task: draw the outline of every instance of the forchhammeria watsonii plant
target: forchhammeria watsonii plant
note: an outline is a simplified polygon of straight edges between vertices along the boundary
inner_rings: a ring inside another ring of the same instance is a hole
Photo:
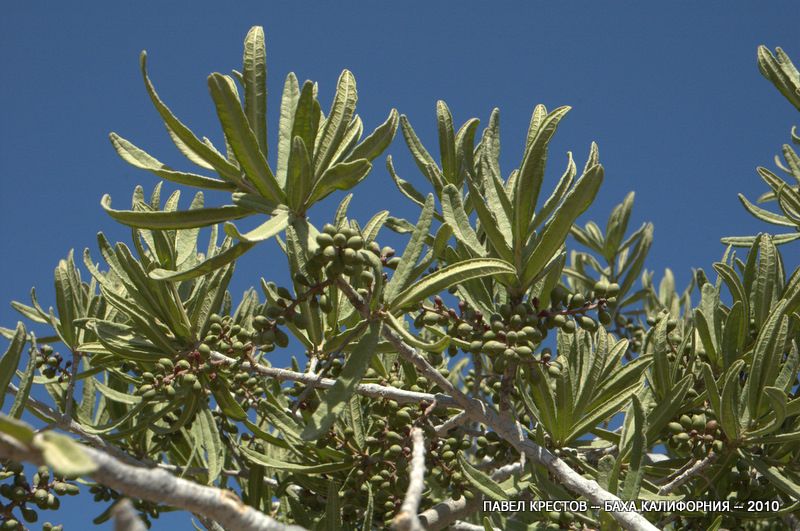
[[[256,26],[245,38],[242,71],[208,76],[209,90],[224,133],[224,147],[195,135],[161,100],[140,57],[145,87],[174,144],[199,173],[173,169],[114,132],[110,141],[123,160],[168,181],[203,190],[231,192],[229,205],[206,206],[202,191],[181,207],[180,194],[135,189],[130,210],[115,209],[107,195],[101,205],[113,219],[132,228],[132,246],[98,237],[98,250],[83,252],[84,276],[71,252],[55,269],[56,309],[44,310],[32,290],[30,304],[11,303],[31,324],[1,331],[11,341],[0,361],[0,395],[1,529],[22,529],[60,506],[63,496],[89,490],[100,505],[95,524],[115,517],[119,529],[142,529],[166,511],[187,510],[207,529],[474,529],[796,529],[800,512],[800,399],[797,379],[800,362],[800,268],[783,260],[778,246],[800,238],[800,157],[784,145],[778,172],[758,168],[770,189],[759,201],[777,204],[777,213],[740,198],[749,212],[790,232],[723,239],[728,245],[711,278],[699,268],[690,287],[678,294],[669,268],[658,282],[643,266],[654,235],[651,223],[631,229],[632,192],[613,210],[604,226],[574,224],[593,202],[604,176],[595,144],[580,167],[569,153],[564,173],[552,189],[543,185],[549,143],[570,108],[535,106],[518,169],[501,170],[499,111],[481,132],[476,118],[457,128],[445,102],[437,103],[438,158],[422,144],[408,120],[394,111],[369,135],[355,112],[357,93],[353,75],[343,71],[327,114],[319,104],[317,84],[287,75],[280,103],[276,153],[269,153],[264,33]],[[399,177],[389,157],[386,167],[400,191],[420,208],[417,222],[392,217],[385,209],[362,223],[348,217],[348,194],[329,223],[315,227],[306,214],[334,192],[355,188],[393,140],[398,127],[425,182],[423,188]],[[227,289],[237,258],[271,237],[278,240],[293,282],[284,287],[263,279],[235,305]],[[800,110],[800,75],[784,52],[760,48],[760,70]],[[402,253],[380,243],[383,226],[409,238]],[[245,232],[237,224],[244,218],[258,219],[258,227]],[[25,411],[38,419],[39,431],[19,420]],[[278,367],[279,353],[293,354],[289,367]],[[202,227],[210,227],[209,241],[198,242]]]

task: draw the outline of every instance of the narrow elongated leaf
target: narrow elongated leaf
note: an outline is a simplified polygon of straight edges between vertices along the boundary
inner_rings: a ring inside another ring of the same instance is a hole
[[[159,97],[147,74],[147,54],[143,51],[140,56],[141,69],[147,91],[154,105],[168,128],[181,142],[185,147],[210,165],[226,180],[238,186],[243,184],[240,175],[239,169],[228,161],[214,149],[200,140],[182,123],[177,119]]]
[[[450,183],[454,184],[458,181],[455,136],[455,131],[452,116],[449,109],[444,101],[438,100],[436,108],[442,171],[445,180]]]
[[[18,367],[22,351],[26,341],[26,331],[24,325],[20,322],[18,322],[14,335],[7,349],[0,360],[0,390],[4,390],[0,395],[0,409],[3,406],[6,395],[5,391],[8,387]]]
[[[266,79],[267,75],[265,41],[263,27],[255,26],[248,31],[244,42],[242,78],[244,82],[245,96],[245,112],[248,123],[254,134],[260,150],[267,159],[268,153],[266,118],[267,108],[267,92]]]
[[[244,242],[239,242],[224,251],[209,258],[190,268],[176,271],[172,271],[158,268],[149,273],[149,277],[158,280],[183,281],[201,276],[226,266],[251,249],[255,244]]]
[[[434,205],[434,199],[433,194],[429,194],[426,200],[418,222],[395,271],[385,290],[386,299],[390,300],[413,280],[411,276],[423,251],[429,232],[433,217]]]
[[[569,111],[570,107],[564,106],[556,109],[545,117],[540,126],[534,126],[533,120],[531,126],[531,132],[535,131],[534,136],[526,150],[525,156],[514,186],[515,238],[521,239],[526,237],[526,230],[533,217],[544,175],[548,145],[557,128],[560,121]]]
[[[647,443],[646,439],[647,425],[645,414],[641,403],[639,399],[635,394],[631,396],[632,401],[631,406],[634,418],[632,426],[633,432],[631,440],[631,447],[629,465],[627,473],[625,477],[620,495],[622,499],[629,500],[637,499],[645,471],[644,466],[644,459],[646,455]]]
[[[478,490],[486,496],[497,501],[508,500],[509,496],[500,485],[488,476],[473,466],[459,452],[458,460],[465,478]]]
[[[292,138],[293,122],[300,91],[298,81],[294,73],[290,72],[286,79],[282,96],[280,112],[276,179],[281,186],[285,187],[289,157],[292,146]]]
[[[360,159],[350,162],[340,162],[327,169],[315,183],[306,205],[308,206],[322,199],[336,190],[349,190],[365,178],[371,169],[371,163],[365,159]]]
[[[391,309],[398,309],[421,301],[454,285],[467,280],[501,274],[512,274],[516,271],[510,264],[502,260],[485,258],[474,258],[450,265],[435,272],[421,279],[397,295],[390,303]]]
[[[196,419],[199,428],[198,431],[201,438],[200,443],[206,451],[208,466],[208,484],[214,483],[221,473],[224,463],[224,447],[218,431],[216,422],[213,417],[210,410],[206,408],[202,408],[197,412]]]
[[[137,228],[162,230],[196,228],[215,224],[224,221],[228,221],[242,218],[252,213],[249,209],[238,206],[228,205],[221,207],[168,212],[164,211],[129,211],[115,210],[111,208],[111,197],[107,194],[101,199],[101,205],[108,214],[117,221],[128,226]]]
[[[41,451],[44,460],[57,474],[65,476],[78,476],[90,473],[97,469],[97,465],[88,457],[79,444],[68,436],[51,431],[46,431],[33,438],[33,445]]]
[[[344,70],[338,80],[336,93],[328,116],[318,137],[317,147],[315,148],[313,161],[315,178],[320,178],[328,170],[328,166],[341,142],[349,126],[355,110],[357,98],[356,82],[350,70]]]
[[[305,440],[315,440],[327,431],[347,404],[364,375],[374,354],[382,328],[382,322],[372,322],[365,336],[360,339],[356,347],[349,355],[342,370],[333,387],[325,391],[320,405],[304,430],[301,437]]]
[[[486,251],[480,242],[470,223],[469,218],[466,213],[461,198],[461,192],[452,184],[448,184],[443,188],[441,197],[443,216],[446,222],[450,227],[458,240],[469,249],[472,255],[480,257],[486,255]]]
[[[32,347],[30,356],[26,367],[21,376],[17,392],[9,412],[9,416],[17,419],[21,417],[25,409],[30,393],[34,378],[34,373],[36,366],[36,357],[32,354],[36,346],[36,339],[32,333],[31,343]],[[0,360],[0,371],[5,369]],[[0,408],[2,408],[2,403],[0,398]]]
[[[800,486],[783,474],[778,467],[774,465],[770,465],[762,460],[752,455],[748,452],[744,452],[740,449],[738,454],[742,457],[756,469],[760,473],[769,480],[769,482],[779,490],[796,500],[800,500]]]
[[[335,472],[352,468],[353,464],[348,460],[340,462],[317,464],[300,464],[282,461],[251,449],[244,445],[240,445],[239,449],[247,460],[252,462],[275,470],[291,472],[307,475],[323,474]]]
[[[523,288],[529,286],[537,277],[544,267],[563,244],[574,221],[585,211],[594,199],[603,180],[603,168],[599,165],[595,165],[586,172],[567,195],[561,206],[557,208],[542,234],[531,254],[526,258],[522,283]]]
[[[192,173],[177,171],[164,164],[136,146],[129,141],[112,132],[109,137],[113,146],[121,158],[135,167],[149,171],[164,179],[181,184],[207,189],[231,191],[236,189],[235,185],[228,182]]]
[[[285,197],[266,160],[265,154],[261,152],[255,135],[248,122],[235,91],[235,85],[230,77],[215,73],[208,77],[209,90],[216,107],[217,113],[224,130],[226,138],[230,143],[236,157],[249,180],[264,197],[277,204],[285,203]]]
[[[298,211],[302,210],[306,198],[310,192],[312,187],[312,173],[311,160],[305,143],[298,135],[293,140],[286,182],[287,199],[289,206]]]
[[[373,132],[357,145],[347,157],[346,162],[361,159],[373,160],[382,154],[388,147],[394,138],[397,128],[399,120],[398,112],[394,109],[392,109],[386,121],[376,128]]]
[[[289,214],[287,210],[277,210],[275,214],[256,228],[244,234],[240,233],[233,223],[226,222],[224,226],[225,232],[231,237],[244,242],[254,244],[271,238],[282,232],[288,224]]]

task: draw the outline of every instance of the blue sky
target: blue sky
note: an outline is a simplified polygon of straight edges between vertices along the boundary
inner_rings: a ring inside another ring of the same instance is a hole
[[[112,150],[106,134],[114,130],[169,164],[188,169],[175,151],[145,93],[138,70],[138,51],[148,49],[151,75],[164,101],[197,132],[218,141],[221,134],[206,87],[206,75],[240,68],[242,39],[250,25],[264,25],[267,39],[270,128],[275,133],[280,92],[287,72],[318,81],[324,105],[328,104],[340,69],[349,68],[358,80],[360,114],[369,130],[384,120],[392,106],[406,114],[430,150],[435,151],[435,102],[444,98],[459,124],[474,116],[486,122],[492,107],[500,107],[504,173],[518,166],[525,132],[534,104],[574,106],[551,146],[550,179],[561,173],[569,149],[582,165],[592,139],[598,142],[607,177],[597,201],[584,218],[604,222],[610,210],[630,189],[637,193],[632,225],[654,221],[655,240],[647,266],[658,273],[672,267],[681,286],[688,280],[691,267],[709,268],[723,253],[720,236],[750,234],[769,227],[751,218],[738,204],[737,191],[756,198],[765,188],[755,173],[756,165],[769,165],[799,116],[758,72],[755,59],[756,45],[781,46],[800,63],[800,5],[796,2],[662,2],[658,9],[634,2],[502,3],[472,2],[332,3],[238,2],[235,12],[227,4],[206,2],[54,3],[7,1],[0,24],[2,119],[0,123],[0,225],[6,251],[0,265],[0,324],[11,327],[17,318],[6,303],[13,299],[27,301],[30,286],[37,286],[44,304],[52,304],[52,270],[70,248],[95,250],[95,233],[102,229],[111,239],[129,241],[129,232],[108,218],[98,204],[102,193],[110,193],[118,207],[125,206],[136,183],[150,190],[157,178],[125,165]],[[395,189],[380,159],[370,177],[357,188],[350,214],[362,221],[384,207],[394,215],[416,219],[418,213]],[[272,243],[244,256],[234,279],[234,296],[261,277],[286,280]],[[426,189],[401,139],[389,148],[401,176]],[[64,505],[65,524],[86,522],[83,501]],[[321,225],[341,198],[340,193],[311,215]],[[174,529],[191,528],[184,517],[169,517]],[[798,259],[796,244],[785,249],[785,258]]]

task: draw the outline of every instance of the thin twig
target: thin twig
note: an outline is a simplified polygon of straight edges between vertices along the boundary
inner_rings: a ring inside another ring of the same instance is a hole
[[[416,427],[411,430],[411,437],[413,446],[410,467],[410,479],[405,498],[398,513],[394,519],[394,529],[402,531],[422,531],[423,529],[417,514],[424,488],[425,460],[425,444],[421,428]]]
[[[680,474],[671,481],[659,489],[658,494],[663,495],[669,494],[690,480],[692,477],[701,473],[715,462],[717,458],[717,454],[712,451],[703,459],[694,463],[691,467]]]
[[[462,411],[457,414],[451,417],[440,425],[435,427],[435,431],[437,436],[441,437],[446,435],[452,429],[464,423],[468,418],[466,412]]]
[[[74,393],[76,382],[76,375],[79,369],[80,360],[82,356],[81,353],[73,350],[72,353],[72,364],[69,373],[69,380],[65,394],[65,403],[64,412],[60,419],[59,426],[68,425],[71,421],[75,402],[74,397]]]

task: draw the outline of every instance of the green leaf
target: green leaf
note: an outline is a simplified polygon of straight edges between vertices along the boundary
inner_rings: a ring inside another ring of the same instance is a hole
[[[256,228],[244,234],[240,233],[234,224],[229,222],[225,223],[224,228],[225,232],[231,237],[246,243],[254,244],[271,238],[282,232],[288,224],[289,220],[289,212],[285,210],[277,210],[275,214]]]
[[[19,386],[12,405],[9,411],[10,416],[17,419],[21,417],[25,409],[30,393],[33,382],[36,365],[36,358],[34,355],[36,348],[36,339],[32,333],[31,342],[31,346],[30,354],[27,365],[20,379]],[[0,361],[0,371],[4,370]],[[2,407],[2,403],[0,403],[0,408]]]
[[[264,31],[261,26],[254,26],[248,32],[245,38],[243,56],[243,76],[245,95],[245,113],[250,127],[254,133],[260,150],[266,159],[268,154],[266,117],[267,111],[267,92],[266,79],[267,75]]]
[[[197,413],[195,418],[199,429],[200,438],[200,443],[206,451],[208,466],[208,484],[214,483],[221,473],[224,463],[224,456],[225,450],[218,431],[216,422],[213,417],[210,410],[206,408],[201,408]]]
[[[486,496],[492,499],[499,501],[508,500],[509,496],[494,480],[470,464],[459,451],[458,460],[465,478],[478,490]]]
[[[0,414],[0,433],[4,433],[21,442],[29,445],[33,440],[35,433],[33,429],[27,424],[14,418],[1,413]]]
[[[505,218],[504,213],[490,210],[487,206],[490,199],[482,197],[480,193],[471,180],[467,180],[467,184],[472,202],[481,224],[481,227],[485,233],[489,242],[499,256],[508,261],[513,261],[513,253],[511,247],[510,232],[506,234],[502,230],[502,226],[500,220]]]
[[[344,70],[338,80],[336,93],[328,116],[322,128],[315,147],[313,164],[315,178],[320,179],[329,170],[328,166],[337,150],[349,126],[355,110],[357,98],[356,82],[350,70]]]
[[[486,251],[477,236],[470,223],[469,218],[466,213],[461,198],[461,192],[452,184],[447,184],[442,191],[441,198],[443,217],[452,230],[458,241],[466,246],[470,251],[473,256],[481,257],[486,255]]]
[[[231,392],[221,380],[217,378],[210,382],[210,388],[216,401],[223,413],[232,419],[240,421],[247,419],[247,414],[231,394]]]
[[[23,323],[18,322],[13,338],[7,349],[0,360],[0,388],[3,392],[0,395],[0,409],[3,406],[6,395],[5,391],[9,386],[18,366],[23,348],[26,342],[26,331]]]
[[[449,109],[444,101],[438,100],[436,106],[438,131],[442,170],[443,176],[447,182],[454,184],[458,182],[455,136],[452,116]]]
[[[117,221],[128,226],[137,228],[162,230],[171,229],[183,229],[208,226],[221,222],[242,218],[250,214],[251,210],[233,205],[227,205],[222,207],[198,209],[183,211],[149,211],[143,210],[133,211],[111,210],[111,197],[107,194],[101,199],[101,204],[108,214]]]
[[[326,508],[325,511],[325,526],[328,531],[338,531],[343,528],[341,514],[340,499],[337,484],[332,478],[328,483]]]
[[[419,169],[428,179],[434,187],[439,196],[444,185],[441,174],[434,160],[425,148],[417,136],[405,115],[401,115],[400,122],[402,132],[407,145]]]
[[[292,149],[289,162],[288,173],[286,182],[287,200],[290,207],[297,211],[301,211],[312,186],[312,174],[311,161],[306,147],[306,143],[299,137],[295,137],[292,144]]]
[[[644,473],[644,460],[646,456],[647,444],[646,436],[647,428],[647,424],[645,414],[641,403],[639,399],[636,395],[632,395],[631,408],[633,412],[633,422],[632,426],[633,432],[631,439],[632,443],[628,470],[623,483],[622,490],[620,494],[621,498],[625,500],[633,500],[637,499]]]
[[[187,151],[192,152],[199,158],[205,161],[215,169],[222,178],[238,186],[243,185],[239,169],[228,161],[214,149],[200,140],[182,123],[175,117],[169,109],[160,99],[147,74],[147,54],[143,51],[140,56],[141,69],[147,91],[153,103],[174,139],[178,138]]]
[[[324,392],[319,406],[301,435],[305,441],[315,440],[328,431],[335,420],[347,405],[357,386],[363,377],[375,352],[382,327],[382,322],[374,322],[369,325],[369,331],[359,341],[356,347],[349,355],[333,387]]]
[[[432,223],[434,208],[434,199],[433,194],[429,194],[426,200],[419,219],[410,239],[401,257],[400,262],[385,289],[386,300],[390,300],[398,293],[408,285],[410,281],[414,280],[411,276],[423,251],[429,232]]]
[[[731,365],[724,377],[724,383],[721,396],[719,416],[720,424],[730,440],[739,440],[741,430],[740,421],[740,407],[741,391],[739,385],[739,373],[745,365],[743,360],[738,360]]]
[[[502,260],[486,258],[476,258],[462,261],[443,268],[421,279],[394,297],[389,306],[393,310],[405,307],[419,302],[454,285],[467,280],[501,274],[512,274],[516,271],[510,264]]]
[[[336,190],[348,190],[352,188],[365,178],[372,166],[370,162],[365,159],[361,159],[350,162],[339,162],[327,169],[315,183],[306,204],[308,206],[321,200]]]
[[[779,490],[796,500],[800,500],[800,486],[781,473],[780,468],[774,465],[770,465],[762,460],[739,448],[738,453],[760,473],[769,480],[769,482]]]
[[[285,187],[289,157],[292,148],[293,134],[293,122],[299,96],[299,84],[295,74],[290,72],[286,79],[282,96],[280,112],[279,132],[276,179],[280,185]]]
[[[50,431],[46,431],[33,438],[32,445],[42,451],[44,461],[48,466],[52,467],[57,474],[70,477],[74,477],[89,474],[97,469],[97,465],[88,457],[79,444],[67,436]]]
[[[154,270],[149,273],[150,277],[157,280],[182,281],[198,277],[219,269],[233,262],[239,257],[251,249],[255,244],[244,242],[239,242],[222,252],[190,268],[174,271],[159,268]]]
[[[589,206],[595,198],[603,179],[603,168],[599,164],[590,168],[578,181],[555,212],[547,224],[535,247],[526,260],[522,282],[522,287],[526,288],[532,284],[544,267],[563,244],[573,223]]]
[[[526,149],[525,156],[515,183],[514,192],[514,233],[517,240],[524,240],[527,236],[527,228],[532,220],[544,176],[548,145],[557,128],[560,121],[571,108],[564,106],[556,109],[548,115],[538,127],[531,123],[531,132],[535,131],[535,135]],[[565,229],[569,230],[570,221]]]
[[[242,444],[239,448],[245,458],[254,463],[276,470],[281,471],[292,472],[305,475],[325,474],[349,469],[353,467],[353,463],[348,460],[340,462],[307,465],[287,462],[283,461],[253,450]]]
[[[233,81],[230,77],[215,73],[209,76],[208,80],[209,90],[214,101],[219,119],[223,127],[226,138],[230,143],[236,157],[249,180],[265,198],[277,204],[285,203],[285,197],[266,160],[265,154],[261,152],[255,135],[248,122],[235,91],[235,86]]]
[[[135,167],[149,171],[162,178],[177,183],[206,189],[232,191],[236,189],[235,185],[228,182],[196,174],[174,170],[139,148],[129,141],[112,132],[109,136],[111,142],[120,157],[128,163]]]
[[[368,136],[355,147],[345,160],[347,162],[362,159],[373,160],[382,154],[388,147],[391,143],[395,135],[399,120],[398,112],[394,109],[392,109],[386,121],[375,129],[372,134]]]

